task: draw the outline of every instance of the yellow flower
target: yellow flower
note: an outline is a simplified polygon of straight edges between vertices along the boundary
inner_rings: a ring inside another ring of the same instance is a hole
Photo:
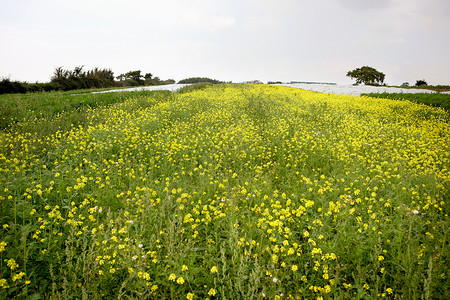
[[[213,296],[217,295],[216,294],[216,290],[212,288],[208,291],[208,295]]]
[[[296,271],[298,270],[298,266],[297,265],[293,265],[291,268],[291,270],[295,272]]]
[[[170,273],[168,280],[175,281],[176,277],[176,276],[173,272],[171,275]]]
[[[218,272],[218,268],[215,266],[213,266],[210,270],[211,273],[217,273]]]
[[[185,265],[182,266],[182,271],[187,271],[188,269],[189,268]]]
[[[4,290],[5,289],[10,287],[7,285],[7,280],[3,278],[1,279],[0,280],[0,288],[1,286]]]
[[[181,285],[184,284],[185,280],[184,281],[183,277],[179,277],[176,281],[177,283]]]
[[[12,280],[14,281],[22,279],[23,276],[25,276],[25,273],[23,272],[19,272],[21,273],[15,274],[12,276]]]
[[[380,261],[384,260],[384,257],[380,255],[379,257],[378,255],[378,261]]]
[[[186,297],[188,300],[192,300],[194,298],[194,294],[192,293],[188,293],[186,296]]]
[[[7,266],[10,267],[11,270],[13,270],[17,268],[18,268],[19,265],[15,262],[15,260],[11,258],[12,259],[6,260],[6,259],[3,261],[7,262]]]
[[[7,243],[3,241],[1,242],[0,243],[0,252],[3,252],[4,251],[7,244]]]

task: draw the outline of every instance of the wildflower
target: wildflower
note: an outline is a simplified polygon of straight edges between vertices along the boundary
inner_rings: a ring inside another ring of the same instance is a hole
[[[295,272],[296,271],[298,270],[298,266],[297,265],[293,265],[291,268],[291,270]]]
[[[22,279],[23,276],[25,276],[25,273],[23,272],[19,272],[21,273],[15,274],[12,276],[12,280],[14,281]]]
[[[15,260],[11,258],[11,259],[8,260],[6,259],[3,261],[7,262],[7,266],[10,267],[11,270],[13,270],[17,268],[18,268],[19,265],[15,262]]]
[[[192,293],[188,293],[186,296],[186,297],[188,300],[192,300],[194,298],[194,294]]]
[[[7,244],[7,243],[3,241],[1,242],[0,243],[0,252],[3,252],[4,251]]]
[[[418,210],[414,210],[413,213],[414,214],[416,215],[420,213],[419,212]]]
[[[380,261],[384,260],[384,257],[380,255],[379,257],[378,255],[378,261]]]
[[[188,269],[189,268],[185,265],[182,266],[182,271],[187,271]]]
[[[215,266],[213,266],[210,270],[211,273],[217,273],[218,271],[217,267]]]
[[[278,282],[278,279],[275,277],[273,277],[272,280],[275,284],[276,283]]]
[[[171,275],[170,273],[168,280],[175,281],[176,277],[176,276],[173,272]]]
[[[4,289],[10,288],[9,287],[7,284],[7,280],[3,278],[1,279],[0,280],[0,287],[2,287]]]
[[[216,290],[213,288],[212,288],[208,291],[208,295],[213,296],[217,295],[216,294]]]
[[[388,292],[388,294],[392,294],[393,293],[393,289],[392,288],[388,288],[387,287],[386,292]]]
[[[183,277],[179,277],[176,281],[177,283],[181,285],[184,284],[185,280],[184,281]]]

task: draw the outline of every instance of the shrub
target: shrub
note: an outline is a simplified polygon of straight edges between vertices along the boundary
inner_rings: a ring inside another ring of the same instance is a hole
[[[423,79],[421,80],[417,80],[415,85],[418,86],[426,86],[428,85],[426,81]]]

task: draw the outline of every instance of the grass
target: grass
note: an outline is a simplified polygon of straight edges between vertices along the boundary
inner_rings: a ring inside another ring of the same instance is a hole
[[[81,119],[88,114],[88,111],[100,107],[102,107],[121,102],[130,97],[145,97],[154,94],[169,95],[170,91],[146,91],[126,92],[104,93],[97,93],[93,94],[88,92],[107,90],[101,89],[99,90],[88,90],[61,92],[31,93],[27,94],[10,94],[0,95],[0,111],[2,112],[0,120],[0,130],[8,130],[8,128],[18,123],[23,124],[35,124],[41,121],[49,123],[63,120],[66,123],[76,126],[81,125]]]
[[[252,85],[216,85],[179,93],[150,93],[144,97],[133,95],[121,102],[85,111],[83,125],[44,134],[38,124],[49,121],[46,117],[19,122],[0,135],[0,231],[0,298],[74,298],[89,299],[116,298],[157,299],[278,299],[282,298],[335,299],[444,299],[449,292],[448,222],[450,177],[450,132],[448,115],[444,110],[402,101],[322,94],[278,86]]]
[[[395,87],[405,89],[425,89],[432,90],[438,92],[450,91],[450,86],[448,85],[428,85],[424,86],[393,86]]]
[[[438,93],[371,93],[361,95],[375,98],[379,98],[399,100],[406,100],[418,103],[436,107],[440,107],[446,110],[446,111],[450,111],[450,94]]]

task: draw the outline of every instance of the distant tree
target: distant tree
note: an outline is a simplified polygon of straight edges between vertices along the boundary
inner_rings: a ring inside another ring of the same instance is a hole
[[[80,67],[75,67],[73,71],[65,70],[61,67],[56,67],[52,77],[51,82],[55,89],[64,90],[69,90],[87,88],[102,88],[107,87],[114,86],[114,73],[109,69],[103,69],[95,68],[86,72],[83,69],[84,66],[78,66]]]
[[[144,84],[144,76],[142,75],[140,70],[135,70],[137,71],[130,71],[126,73],[125,74],[125,79],[132,81],[134,83],[131,85],[140,85]]]
[[[176,81],[173,79],[166,79],[168,80],[161,81],[161,84],[165,85],[166,84],[175,84]]]
[[[408,87],[409,86],[409,82],[404,82],[404,84],[403,82],[401,86],[404,87]]]
[[[428,85],[426,81],[423,79],[421,80],[417,80],[415,85],[418,86],[426,86]]]
[[[193,77],[189,78],[183,79],[178,82],[180,84],[185,84],[202,83],[210,83],[215,84],[222,83],[224,82],[220,81],[217,80],[204,77]]]
[[[145,79],[152,79],[152,76],[154,76],[150,73],[146,73],[144,76]]]
[[[360,84],[363,83],[366,85],[378,85],[383,84],[385,78],[385,74],[376,70],[376,69],[366,66],[362,66],[364,67],[358,68],[348,72],[346,76],[353,78],[351,79],[356,79],[356,84]]]

